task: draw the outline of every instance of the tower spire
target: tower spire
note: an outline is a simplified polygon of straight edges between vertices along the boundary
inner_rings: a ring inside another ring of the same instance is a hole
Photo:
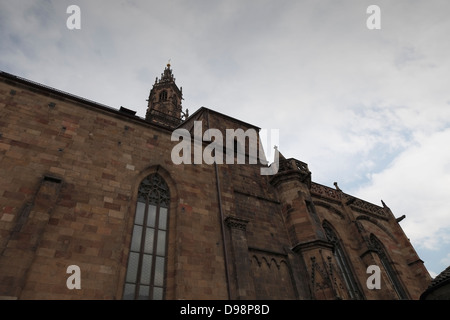
[[[146,116],[146,120],[150,122],[165,126],[165,127],[174,128],[181,123],[182,107],[181,108],[182,94],[182,89],[176,85],[174,76],[171,67],[170,58],[160,78],[156,78],[155,82],[149,94],[148,105]]]

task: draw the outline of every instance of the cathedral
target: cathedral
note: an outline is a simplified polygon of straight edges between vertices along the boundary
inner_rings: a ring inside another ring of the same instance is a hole
[[[240,300],[417,300],[431,283],[430,275],[400,226],[401,217],[396,217],[385,203],[374,204],[346,193],[336,184],[332,187],[314,182],[307,163],[275,151],[278,161],[255,159],[255,145],[235,138],[232,144],[213,152],[226,154],[233,162],[216,161],[212,163],[189,161],[196,156],[187,152],[209,148],[211,141],[194,136],[198,125],[203,133],[214,127],[225,136],[229,129],[260,133],[261,128],[203,106],[191,114],[182,109],[183,91],[176,84],[171,64],[167,65],[150,90],[145,118],[137,116],[135,111],[122,107],[117,109],[4,72],[0,72],[0,299],[61,299]],[[173,132],[189,133],[183,137],[194,147],[174,152],[181,139],[173,139]],[[187,161],[178,164],[173,160],[174,153]],[[272,174],[261,174],[263,169],[274,168]]]

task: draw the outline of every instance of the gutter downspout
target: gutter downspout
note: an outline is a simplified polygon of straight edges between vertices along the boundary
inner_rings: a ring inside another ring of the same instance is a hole
[[[219,176],[217,163],[218,162],[214,161],[215,173],[216,181],[216,185],[218,197],[218,203],[220,215],[221,225],[221,231],[223,244],[223,248],[225,264],[226,277],[227,287],[228,299],[231,300],[230,283],[229,285],[230,278],[229,265],[228,260],[229,262],[227,251],[228,253],[226,242],[225,235],[224,216],[222,208],[221,193]],[[210,129],[209,118],[209,110],[205,110],[207,111],[207,125],[208,129]]]

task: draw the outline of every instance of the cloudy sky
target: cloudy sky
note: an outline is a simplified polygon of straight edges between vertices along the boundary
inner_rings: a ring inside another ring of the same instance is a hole
[[[137,111],[138,116],[144,116],[149,91],[170,58],[178,86],[183,87],[183,107],[194,113],[202,105],[266,129],[280,129],[279,149],[287,157],[293,157],[308,163],[314,181],[332,187],[336,180],[343,191],[377,204],[383,199],[396,216],[407,215],[401,225],[433,277],[450,265],[450,92],[450,1],[372,1],[216,0],[154,1],[134,0],[124,1],[0,0],[0,70],[14,74],[116,108],[123,106]],[[370,16],[366,11],[371,3],[380,6],[381,29],[371,30],[365,25]],[[80,7],[80,29],[69,30],[66,23],[72,14],[65,12],[72,3]]]

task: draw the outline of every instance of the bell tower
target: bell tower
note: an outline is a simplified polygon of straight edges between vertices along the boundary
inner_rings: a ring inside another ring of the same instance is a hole
[[[170,63],[169,62],[161,75],[160,79],[156,78],[155,82],[150,92],[148,100],[148,106],[146,114],[146,120],[166,127],[173,128],[177,127],[182,121],[182,115],[183,114],[181,105],[182,97],[182,88],[178,88],[175,82],[175,78],[172,72]]]

